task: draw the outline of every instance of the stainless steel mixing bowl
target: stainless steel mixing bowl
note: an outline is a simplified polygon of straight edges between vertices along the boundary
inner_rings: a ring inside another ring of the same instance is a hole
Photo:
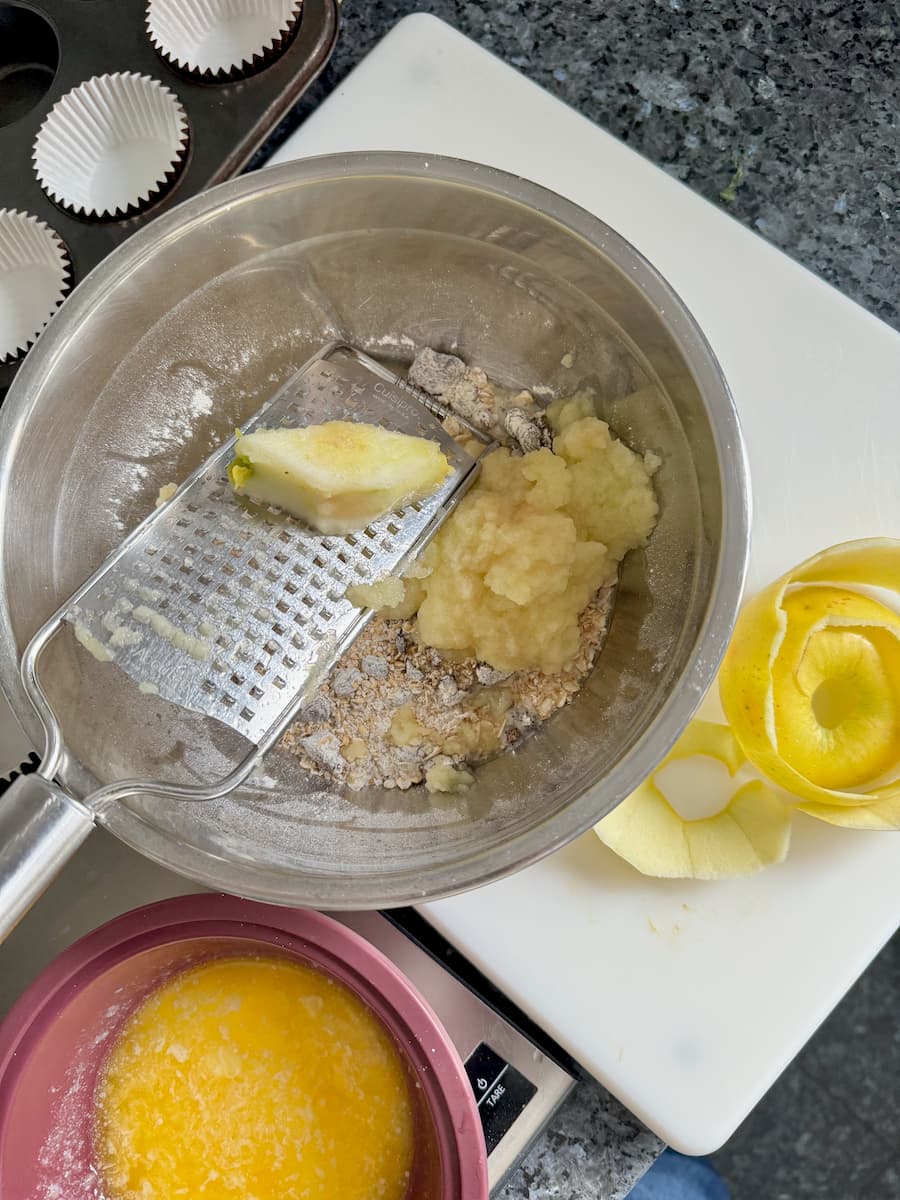
[[[460,161],[386,153],[315,158],[242,177],[187,202],[138,233],[85,280],[55,318],[18,375],[0,416],[0,519],[2,523],[2,684],[23,724],[37,738],[38,727],[17,679],[16,660],[31,634],[152,505],[160,484],[181,478],[323,342],[339,337],[392,361],[408,360],[420,344],[458,352],[500,381],[549,395],[592,385],[601,415],[636,449],[659,452],[660,521],[647,550],[626,559],[609,636],[592,676],[578,697],[517,751],[482,766],[470,791],[445,798],[420,789],[353,792],[329,786],[281,750],[267,758],[263,776],[225,801],[194,803],[140,797],[96,813],[98,822],[148,856],[210,886],[278,902],[336,908],[386,906],[432,898],[483,883],[535,860],[591,827],[655,767],[681,731],[713,678],[738,608],[748,546],[748,485],[740,432],[728,390],[711,350],[683,305],[651,265],[603,223],[544,189],[500,172]],[[61,637],[49,650],[45,675],[67,739],[62,780],[80,797],[101,781],[166,771],[196,780],[222,774],[234,749],[226,735],[134,688]]]

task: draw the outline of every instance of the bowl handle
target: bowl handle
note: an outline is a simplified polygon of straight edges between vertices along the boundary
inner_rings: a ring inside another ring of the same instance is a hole
[[[7,936],[86,838],[94,824],[94,813],[39,774],[29,774],[15,780],[0,799],[0,943]]]

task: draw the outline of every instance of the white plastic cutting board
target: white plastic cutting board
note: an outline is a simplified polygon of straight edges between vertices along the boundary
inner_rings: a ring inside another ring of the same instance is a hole
[[[552,188],[604,219],[656,264],[692,310],[718,355],[734,393],[748,443],[754,492],[753,548],[748,588],[755,589],[819,548],[848,538],[900,534],[900,336],[645,160],[433,17],[414,16],[402,21],[275,157],[279,160],[342,150],[408,150],[459,156],[506,169]],[[844,832],[798,817],[789,861],[750,880],[731,883],[653,882],[638,875],[603,848],[592,834],[513,878],[423,909],[428,918],[663,1139],[687,1153],[707,1153],[723,1143],[892,933],[900,917],[900,835]]]

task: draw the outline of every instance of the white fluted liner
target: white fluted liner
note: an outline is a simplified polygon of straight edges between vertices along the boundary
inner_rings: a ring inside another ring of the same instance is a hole
[[[33,147],[34,168],[42,187],[55,202],[77,213],[99,217],[120,215],[144,205],[171,179],[186,151],[188,131],[187,117],[175,94],[152,77],[126,72],[93,77],[60,98],[42,124]]]
[[[255,61],[276,49],[281,41],[289,35],[299,17],[302,0],[148,0],[146,25],[151,41],[167,60],[182,69],[196,74],[227,75],[253,67]]]
[[[60,239],[48,225],[34,216],[17,210],[2,208],[0,212],[0,361],[16,358],[27,350],[61,303],[71,284],[71,268],[66,251]]]

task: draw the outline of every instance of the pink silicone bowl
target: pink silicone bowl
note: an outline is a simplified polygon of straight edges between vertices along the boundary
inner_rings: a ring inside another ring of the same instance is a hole
[[[377,1014],[391,1033],[409,1069],[416,1112],[416,1148],[408,1200],[488,1200],[486,1155],[476,1103],[458,1054],[435,1014],[400,971],[374,947],[339,923],[312,911],[286,909],[226,896],[205,894],[175,898],[134,910],[91,932],[59,956],[24,993],[0,1028],[0,1196],[5,1200],[98,1200],[103,1194],[91,1165],[93,1090],[107,1050],[129,1013],[162,980],[189,964],[220,955],[263,953],[294,958],[316,966],[348,986]]]

